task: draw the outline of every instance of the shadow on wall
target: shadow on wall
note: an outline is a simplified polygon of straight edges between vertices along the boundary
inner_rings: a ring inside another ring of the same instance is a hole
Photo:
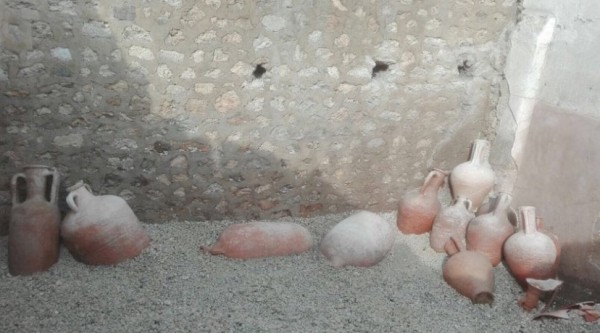
[[[307,172],[290,169],[286,161],[256,147],[210,141],[200,136],[188,136],[185,123],[196,121],[184,114],[170,113],[181,102],[173,91],[181,93],[193,89],[193,79],[177,85],[165,84],[160,76],[166,64],[180,53],[157,49],[151,38],[163,38],[176,46],[176,37],[157,21],[157,31],[152,36],[133,23],[141,12],[140,8],[128,5],[103,7],[93,2],[19,1],[8,0],[1,3],[0,102],[4,117],[0,118],[0,164],[7,166],[2,172],[1,195],[5,221],[10,199],[8,179],[24,165],[33,163],[56,166],[61,173],[63,190],[81,179],[90,184],[95,193],[120,195],[126,199],[143,222],[162,222],[176,218],[195,220],[233,218],[275,218],[283,216],[309,216],[313,214],[346,209],[352,206],[321,178],[319,170]],[[100,17],[99,11],[110,13],[109,17]]]

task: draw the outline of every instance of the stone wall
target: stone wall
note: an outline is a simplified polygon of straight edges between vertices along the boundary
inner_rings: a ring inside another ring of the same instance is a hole
[[[26,163],[46,164],[58,167],[67,186],[83,178],[98,193],[118,194],[127,199],[143,222],[161,222],[172,219],[273,218],[286,215],[305,216],[362,208],[378,211],[393,209],[403,191],[419,186],[430,167],[450,168],[467,158],[471,141],[476,138],[494,139],[496,115],[505,51],[506,29],[515,19],[518,4],[513,0],[449,1],[335,1],[146,0],[140,1],[1,0],[0,5],[0,146],[2,198],[8,198],[8,179]]]

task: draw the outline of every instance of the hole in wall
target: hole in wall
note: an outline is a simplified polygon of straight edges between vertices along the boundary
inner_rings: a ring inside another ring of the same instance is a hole
[[[460,76],[465,76],[472,77],[473,75],[473,71],[471,62],[468,60],[463,60],[462,63],[457,66],[458,71]]]
[[[376,77],[377,73],[387,71],[389,68],[389,64],[381,61],[375,61],[375,65],[372,70],[372,78]]]
[[[255,78],[261,78],[263,74],[267,73],[266,72],[266,68],[262,66],[264,65],[262,64],[257,64],[252,74]]]

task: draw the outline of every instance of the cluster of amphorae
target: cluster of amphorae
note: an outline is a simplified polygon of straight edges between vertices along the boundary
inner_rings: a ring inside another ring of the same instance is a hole
[[[407,192],[400,201],[397,216],[397,227],[403,234],[421,234],[429,232],[431,248],[439,252],[446,252],[450,257],[443,266],[443,278],[459,292],[468,297],[475,303],[489,303],[493,301],[494,281],[493,268],[504,259],[509,269],[521,285],[529,289],[521,303],[526,310],[535,307],[541,291],[557,287],[560,282],[555,279],[561,247],[556,236],[542,230],[541,219],[536,218],[534,207],[520,207],[516,216],[510,206],[511,196],[503,192],[484,204],[495,183],[495,175],[488,162],[489,144],[486,140],[474,140],[469,160],[456,166],[449,175],[453,203],[443,209],[437,196],[449,173],[435,168],[429,173],[420,189]],[[9,229],[9,272],[14,275],[24,275],[46,270],[57,261],[61,239],[75,258],[84,263],[94,265],[114,264],[136,256],[149,245],[150,240],[132,210],[122,198],[111,195],[94,196],[86,184],[79,182],[69,188],[66,202],[71,209],[62,220],[57,205],[59,175],[56,169],[39,165],[30,165],[12,178],[11,187],[13,199]],[[331,228],[319,243],[319,249],[332,266],[339,267],[347,265],[367,267],[377,264],[391,251],[398,229],[373,212],[361,211],[344,219]],[[313,248],[311,233],[304,227],[294,222],[263,222],[237,223],[226,228],[213,246],[201,246],[204,251],[233,258],[246,259],[297,254]],[[512,211],[513,222],[508,221]]]
[[[58,259],[61,240],[76,259],[89,265],[111,265],[136,256],[149,245],[150,240],[134,213],[122,198],[111,195],[96,196],[91,193],[91,189],[81,181],[68,188],[69,193],[65,200],[71,210],[62,218],[58,206],[58,191],[60,179],[58,171],[54,168],[42,165],[28,165],[23,168],[23,172],[13,176],[11,180],[12,205],[8,241],[8,258],[9,272],[13,275],[25,275],[48,270]]]
[[[399,230],[405,234],[421,234],[429,232],[430,245],[436,252],[445,252],[450,256],[443,268],[444,279],[460,293],[469,298],[475,303],[489,303],[493,302],[494,281],[493,268],[504,260],[510,271],[522,287],[528,288],[528,294],[538,292],[546,287],[534,287],[540,285],[556,285],[556,275],[560,253],[560,245],[556,236],[542,229],[542,219],[536,217],[535,208],[531,206],[519,206],[517,213],[510,207],[511,197],[508,193],[501,193],[483,205],[494,185],[495,175],[488,162],[489,144],[486,140],[474,140],[469,160],[456,166],[450,173],[437,169],[432,170],[426,178],[422,187],[414,191],[407,192],[400,201],[398,210],[397,223]],[[453,202],[450,206],[442,208],[437,194],[448,175]],[[537,305],[537,299],[528,302],[525,298],[520,304],[528,310]]]

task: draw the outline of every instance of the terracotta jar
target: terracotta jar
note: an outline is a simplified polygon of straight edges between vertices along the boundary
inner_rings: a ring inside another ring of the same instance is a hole
[[[399,230],[405,234],[422,234],[430,231],[432,227],[434,219],[441,209],[441,205],[438,196],[438,191],[443,186],[448,172],[438,169],[433,169],[429,173],[424,182],[422,187],[408,192],[402,197],[399,203],[397,215],[397,225]]]
[[[437,252],[445,252],[444,246],[449,239],[453,236],[463,247],[465,244],[465,235],[467,226],[470,220],[474,218],[474,215],[471,211],[471,202],[469,199],[462,197],[458,197],[451,206],[444,208],[435,219],[430,235],[430,246]]]
[[[561,246],[559,238],[553,233],[545,229],[543,219],[542,217],[537,217],[536,215],[536,224],[537,230],[545,234],[552,239],[557,251],[557,255],[556,260],[554,266],[554,271],[557,272],[560,264]]]
[[[520,226],[520,230],[508,238],[505,243],[503,248],[504,258],[509,269],[520,284],[525,287],[526,283],[525,279],[530,278],[542,280],[555,277],[556,273],[555,264],[557,260],[557,249],[552,239],[547,235],[537,230],[535,211],[535,207],[529,206],[523,206],[519,208],[519,217],[518,222]]]
[[[475,304],[489,304],[493,303],[494,298],[493,294],[495,285],[495,281],[493,272],[493,268],[487,257],[478,252],[465,250],[454,238],[450,238],[445,246],[445,250],[449,256],[443,267],[443,275],[444,279],[447,283],[461,294],[469,298]]]
[[[468,223],[466,234],[466,241],[467,249],[480,252],[488,257],[495,268],[502,260],[502,251],[503,245],[507,238],[511,236],[514,232],[514,228],[508,219],[507,212],[510,207],[511,197],[508,193],[501,193],[494,199],[494,209],[490,212],[476,217]]]
[[[489,142],[486,140],[475,140],[472,146],[471,152],[469,160],[456,166],[452,171],[450,175],[450,186],[453,198],[461,196],[470,199],[472,203],[474,212],[478,209],[485,199],[493,187],[495,180],[495,174],[488,162],[489,152]]]
[[[26,275],[47,270],[58,260],[60,241],[59,235],[60,231],[60,215],[57,203],[59,180],[59,172],[54,168],[41,165],[28,165],[23,168],[23,173],[19,173],[13,176],[11,180],[12,203],[8,242],[8,263],[10,275]]]
[[[124,199],[113,195],[105,195],[97,196],[93,195],[89,186],[81,181],[68,188],[69,193],[66,200],[71,210],[64,218],[61,230],[61,235],[67,248],[76,259],[84,263],[92,265],[112,265],[137,256],[149,245],[150,240],[138,219]]]

